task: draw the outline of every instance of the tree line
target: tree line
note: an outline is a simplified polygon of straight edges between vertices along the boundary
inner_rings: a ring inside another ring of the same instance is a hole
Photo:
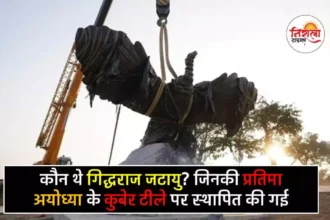
[[[240,163],[245,158],[254,158],[258,153],[266,155],[274,143],[278,143],[282,146],[286,155],[292,158],[292,164],[315,165],[321,165],[330,164],[330,142],[319,140],[318,134],[310,132],[303,133],[303,121],[301,118],[301,110],[297,109],[293,104],[283,104],[273,101],[267,101],[264,97],[260,97],[257,102],[255,108],[244,121],[240,130],[235,136],[230,138],[226,137],[224,127],[210,124],[202,124],[198,125],[195,131],[195,135],[197,138],[198,146],[197,157],[204,162],[207,158],[217,159],[223,157],[225,153],[229,151],[234,155],[234,159]],[[276,160],[270,157],[271,164],[276,166]]]

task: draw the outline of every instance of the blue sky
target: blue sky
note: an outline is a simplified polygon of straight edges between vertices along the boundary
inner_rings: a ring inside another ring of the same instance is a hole
[[[286,29],[290,21],[295,17],[302,14],[309,14],[315,16],[322,22],[326,32],[330,29],[330,14],[328,8],[328,1],[324,0],[283,0],[273,1],[251,0],[222,1],[216,0],[195,1],[183,0],[172,0],[169,20],[170,58],[177,73],[184,71],[184,59],[187,53],[197,49],[199,53],[195,61],[195,82],[212,79],[224,72],[235,72],[255,82],[261,94],[267,98],[287,103],[295,103],[298,108],[302,109],[305,130],[319,133],[321,138],[330,140],[329,126],[330,122],[329,107],[330,41],[327,35],[321,48],[312,54],[301,54],[291,49],[286,40]],[[61,73],[72,44],[77,28],[93,24],[101,4],[103,0],[58,0],[54,1],[32,0],[0,0],[0,139],[0,165],[11,164],[27,165],[41,159],[44,152],[34,147]],[[71,113],[62,147],[61,153],[72,157],[75,165],[106,165],[108,158],[115,119],[115,107],[110,103],[96,99],[94,107],[90,109],[85,87],[82,85],[78,101],[78,107]],[[159,75],[158,27],[156,23],[155,1],[115,0],[105,23],[110,28],[126,32],[132,41],[138,40],[142,42],[151,58],[153,64]],[[149,119],[124,108],[121,119],[112,164],[117,164],[126,158],[130,151],[138,147]],[[230,163],[229,159],[221,162]]]

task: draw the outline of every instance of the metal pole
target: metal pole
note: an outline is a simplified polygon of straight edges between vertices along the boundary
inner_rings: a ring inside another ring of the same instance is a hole
[[[104,23],[110,8],[112,4],[113,0],[103,0],[103,1],[96,19],[94,25],[97,26],[103,26]],[[110,166],[110,163],[112,155],[115,139],[118,123],[120,111],[120,105],[117,114],[116,123],[113,137],[112,144],[111,146],[109,159],[108,163]]]
[[[94,24],[96,26],[103,26],[104,23],[110,8],[113,1],[114,0],[103,0],[103,2],[101,6],[98,14]]]
[[[116,120],[114,131],[112,142],[111,149],[110,148],[110,153],[108,163],[108,165],[110,165],[113,151],[114,146],[115,142],[115,141],[117,130],[119,120],[121,108],[121,105],[118,105],[117,115]]]
[[[109,10],[113,1],[114,0],[103,0],[103,2],[100,9],[94,24],[96,26],[103,26]],[[108,165],[110,165],[111,160],[114,146],[116,135],[118,124],[120,114],[121,106],[119,105],[117,113],[116,122],[114,130],[113,138],[109,156]]]

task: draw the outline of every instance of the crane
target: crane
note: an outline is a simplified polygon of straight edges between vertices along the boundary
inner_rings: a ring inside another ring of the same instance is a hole
[[[40,133],[35,147],[45,150],[44,156],[42,160],[33,164],[36,165],[54,165],[58,164],[65,165],[71,165],[72,163],[71,158],[63,156],[59,158],[58,157],[59,152],[65,131],[65,127],[71,110],[76,107],[76,101],[83,76],[80,65],[75,54],[75,45],[73,45],[71,49],[58,84]],[[99,26],[103,25],[113,0],[104,0],[101,6],[94,25]]]
[[[72,165],[72,161],[70,157],[63,156],[58,158],[59,152],[65,131],[65,127],[71,110],[76,107],[76,101],[83,76],[81,70],[81,66],[78,61],[75,54],[75,45],[73,44],[68,57],[58,84],[40,133],[36,145],[37,148],[43,149],[46,151],[42,160],[33,164],[36,165],[53,165],[57,164],[62,165]],[[169,0],[156,0],[156,11],[159,18],[157,23],[160,27],[162,22],[167,23],[167,17],[169,13]],[[94,25],[99,26],[103,25],[113,0],[103,0],[103,1]],[[110,165],[111,158],[115,141],[116,133],[120,114],[121,106],[119,105],[116,112],[116,122],[113,137],[110,153],[108,164]]]

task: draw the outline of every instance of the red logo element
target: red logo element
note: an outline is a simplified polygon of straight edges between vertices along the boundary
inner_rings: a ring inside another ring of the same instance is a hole
[[[318,43],[322,41],[319,39],[321,35],[321,31],[314,22],[309,22],[304,25],[303,29],[300,29],[296,27],[292,27],[290,30],[292,39],[299,39],[304,38],[310,42],[313,43]]]

